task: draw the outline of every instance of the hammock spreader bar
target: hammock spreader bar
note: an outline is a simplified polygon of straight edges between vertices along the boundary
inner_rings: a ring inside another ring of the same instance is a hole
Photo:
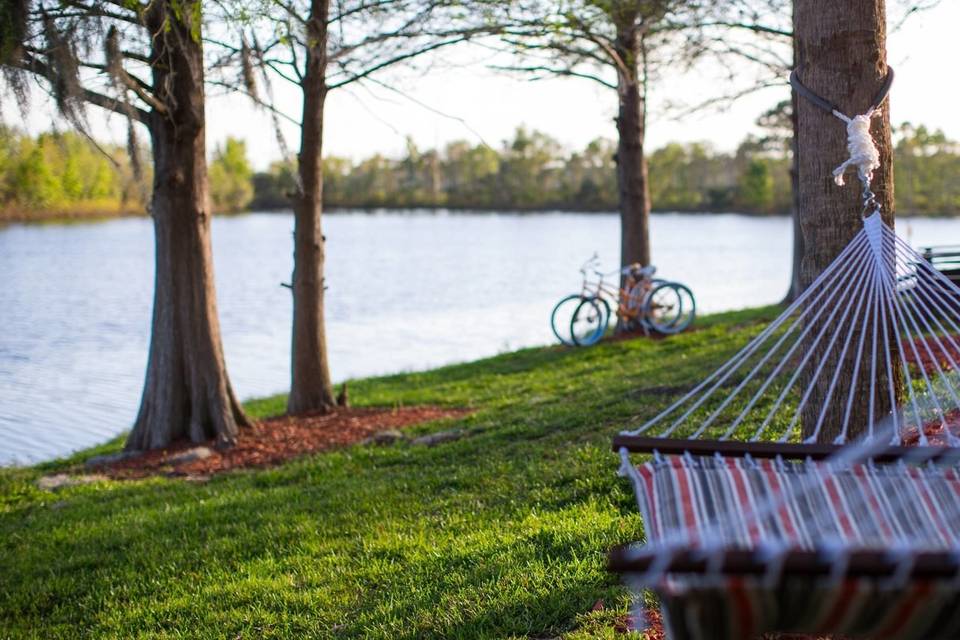
[[[714,440],[701,440],[649,437],[618,434],[613,439],[613,450],[618,453],[622,448],[632,453],[658,453],[662,455],[679,455],[710,456],[718,454],[722,456],[735,458],[750,457],[761,459],[782,458],[786,460],[824,460],[844,449],[844,445],[820,444],[813,443],[807,444],[758,441]],[[951,463],[960,462],[960,452],[956,447],[938,446],[889,446],[869,457],[875,462],[892,462],[909,457],[912,461],[937,462],[945,459]]]
[[[960,555],[949,551],[919,552],[910,555],[907,559],[912,566],[905,576],[902,572],[905,560],[903,556],[882,550],[851,550],[845,556],[845,570],[839,577],[836,572],[837,559],[832,550],[788,550],[778,558],[778,570],[784,575],[882,579],[896,576],[919,580],[930,579],[948,580],[960,578]],[[746,575],[763,576],[769,573],[772,561],[768,554],[746,549],[734,549],[706,552],[689,548],[672,550],[623,545],[612,549],[608,557],[608,570],[619,573],[636,574],[647,573],[667,552],[671,557],[663,568],[663,573],[678,574],[742,576]]]

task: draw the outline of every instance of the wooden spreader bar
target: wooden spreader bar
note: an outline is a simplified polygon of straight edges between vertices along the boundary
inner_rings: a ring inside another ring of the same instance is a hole
[[[776,442],[748,442],[728,440],[693,440],[617,435],[613,438],[613,451],[619,451],[622,447],[633,453],[652,453],[656,451],[664,455],[680,455],[687,453],[698,456],[712,456],[718,453],[726,457],[744,457],[748,455],[755,458],[775,458],[779,456],[785,459],[803,460],[809,458],[816,460],[822,460],[843,449],[843,445],[782,443]],[[907,457],[916,460],[935,461],[949,454],[957,461],[960,461],[960,450],[950,447],[928,446],[890,446],[870,457],[877,462],[891,462]]]
[[[848,578],[891,578],[900,569],[900,560],[883,551],[858,550],[850,553],[844,576]],[[954,579],[960,572],[960,560],[957,555],[949,552],[918,552],[912,555],[912,566],[907,577],[914,579]],[[787,552],[782,564],[782,574],[786,576],[827,576],[832,574],[837,557],[815,551],[796,550]],[[618,573],[642,573],[648,570],[660,553],[653,550],[644,551],[628,545],[613,548],[608,557],[608,570]],[[762,576],[769,570],[769,560],[749,550],[728,550],[723,553],[723,560],[718,569],[723,575],[738,576],[751,575]],[[708,562],[701,551],[683,550],[676,553],[666,569],[666,573],[706,575]]]

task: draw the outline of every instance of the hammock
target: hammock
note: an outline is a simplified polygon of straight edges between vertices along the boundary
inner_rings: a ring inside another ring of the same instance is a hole
[[[847,122],[849,159],[835,173],[839,185],[848,166],[856,166],[864,191],[864,226],[798,299],[715,372],[638,429],[620,433],[613,442],[623,461],[621,472],[632,480],[648,541],[612,550],[609,563],[637,590],[652,589],[658,594],[670,638],[749,638],[768,631],[901,638],[960,638],[960,337],[960,290],[905,243],[883,221],[869,182],[880,159],[869,133],[869,123],[889,89],[892,73],[869,112],[851,119],[791,78],[796,89]],[[637,467],[630,453],[653,454]]]

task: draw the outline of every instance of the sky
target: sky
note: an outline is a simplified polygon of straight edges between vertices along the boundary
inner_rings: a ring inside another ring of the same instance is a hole
[[[490,69],[491,53],[479,47],[443,50],[418,64],[418,69],[397,71],[377,77],[402,93],[394,92],[372,82],[332,91],[327,101],[324,148],[327,154],[359,159],[377,153],[395,157],[404,153],[408,135],[420,149],[442,146],[452,140],[484,141],[495,148],[521,125],[545,132],[573,150],[598,137],[614,138],[615,92],[591,81],[560,77],[536,81]],[[909,122],[943,130],[951,139],[960,139],[960,120],[957,115],[960,90],[952,65],[960,50],[954,26],[960,23],[960,0],[944,0],[938,7],[914,15],[888,36],[888,60],[897,73],[890,105],[893,123]],[[701,103],[718,84],[708,68],[690,74],[659,78],[651,87],[647,141],[650,150],[671,142],[706,141],[721,150],[731,150],[751,131],[758,115],[789,95],[786,84],[753,94],[728,107],[684,116],[666,108],[667,103]],[[253,167],[260,170],[281,156],[270,118],[241,97],[213,95],[208,99],[208,145],[211,150],[229,136],[244,138]],[[92,129],[98,137],[123,141],[125,126],[120,118],[95,116]],[[293,86],[274,85],[278,105],[293,117],[300,113],[299,94]],[[37,104],[26,125],[33,132],[49,129],[54,110],[50,104]],[[297,130],[291,125],[284,130],[290,148],[296,149]]]

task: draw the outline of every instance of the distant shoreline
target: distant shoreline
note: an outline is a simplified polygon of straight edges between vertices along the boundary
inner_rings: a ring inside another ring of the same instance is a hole
[[[616,208],[602,207],[593,208],[561,206],[539,207],[465,207],[449,206],[327,205],[323,213],[335,214],[347,212],[363,212],[373,214],[380,212],[429,213],[483,214],[498,213],[533,215],[560,213],[579,214],[616,214]],[[81,208],[23,212],[10,209],[0,211],[0,225],[37,223],[64,224],[101,221],[122,218],[147,217],[147,212],[127,209],[96,208],[87,210]],[[723,209],[660,209],[654,208],[651,213],[658,214],[719,215],[730,214],[754,217],[782,217],[791,215],[789,211],[758,212]],[[252,213],[290,213],[293,206],[254,206],[237,212],[214,212],[218,216],[241,215]],[[952,219],[960,216],[937,214],[925,212],[897,212],[897,218],[937,218]]]

